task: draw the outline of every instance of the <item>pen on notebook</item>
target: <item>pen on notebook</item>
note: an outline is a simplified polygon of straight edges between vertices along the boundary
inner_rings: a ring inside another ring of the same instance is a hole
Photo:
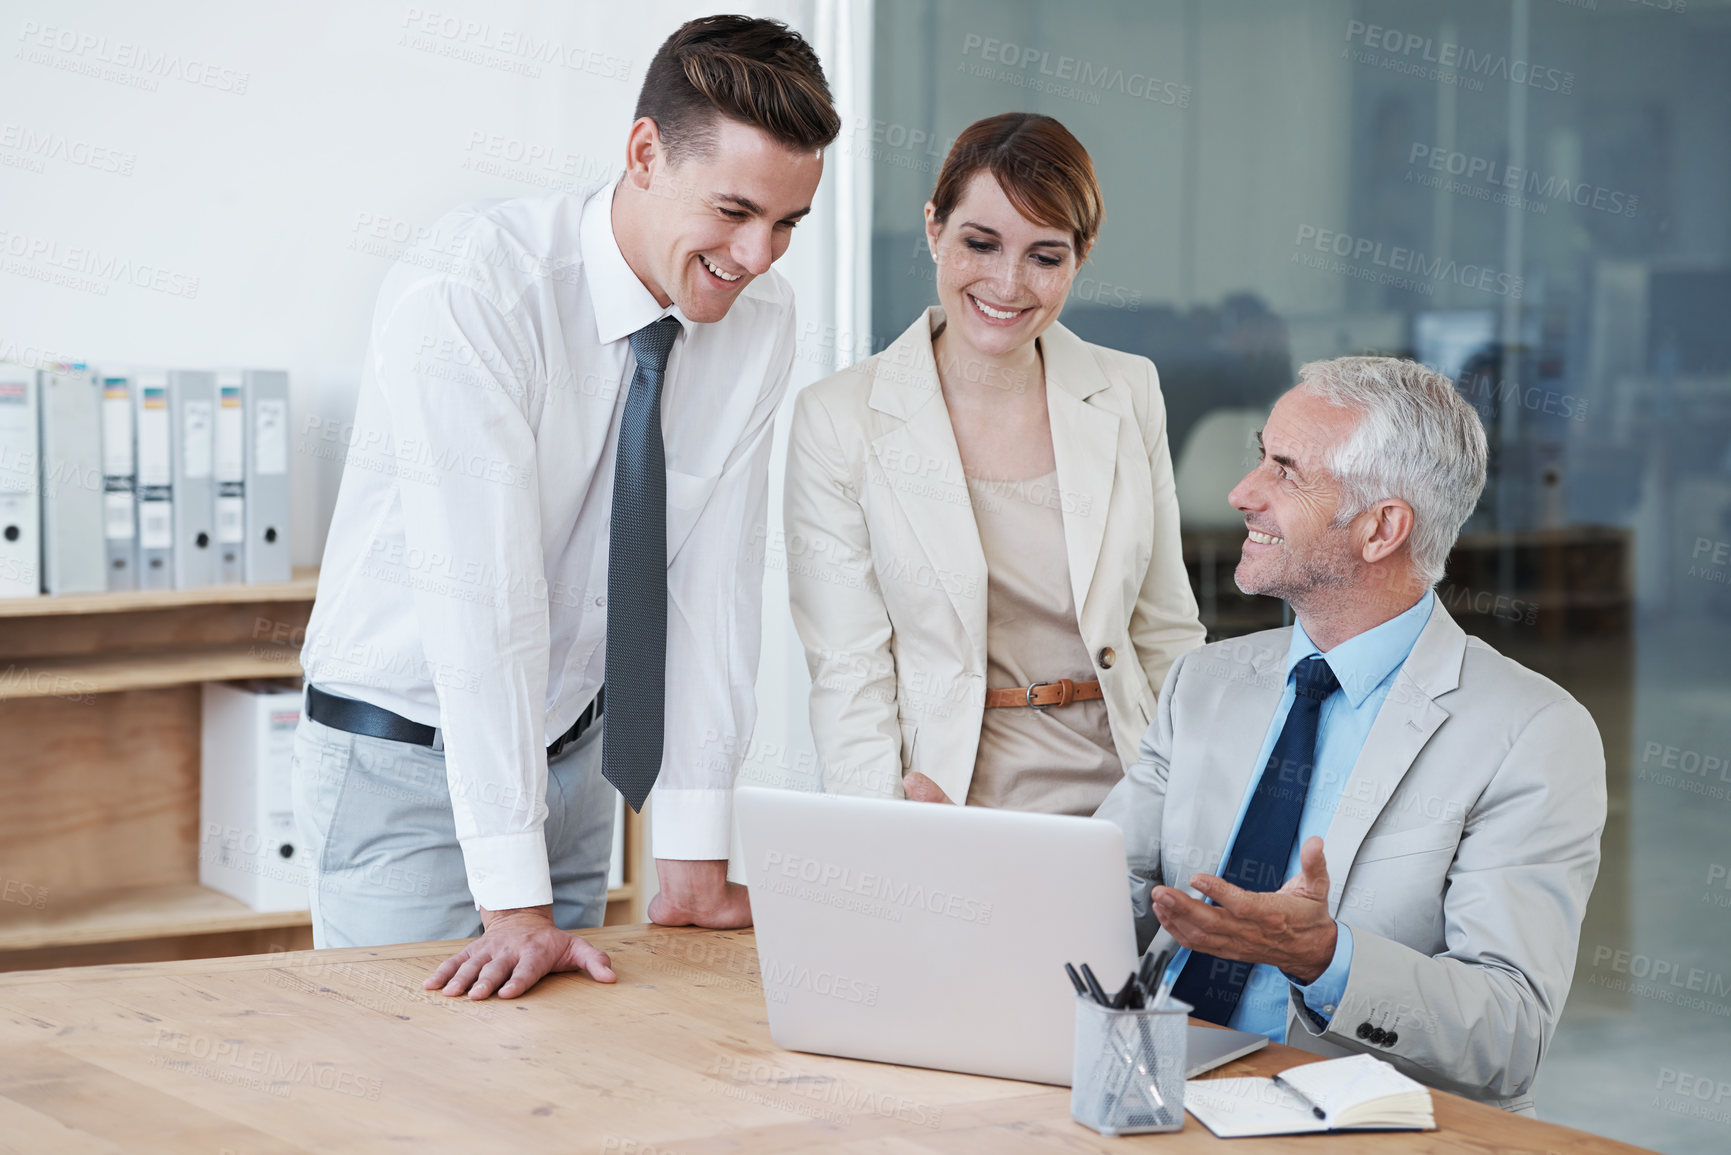
[[[1324,1110],[1295,1087],[1277,1074],[1271,1077],[1274,1083],[1294,1095],[1311,1108],[1312,1112],[1317,1119],[1327,1121],[1327,1116]]]

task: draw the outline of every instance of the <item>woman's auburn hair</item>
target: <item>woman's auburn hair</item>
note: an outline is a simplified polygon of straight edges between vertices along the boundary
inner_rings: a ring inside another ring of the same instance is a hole
[[[1091,159],[1079,141],[1055,118],[1036,113],[1008,112],[974,122],[958,136],[943,164],[931,199],[937,224],[945,224],[976,174],[989,171],[1019,213],[1035,224],[1068,230],[1072,235],[1078,261],[1086,256],[1104,221],[1103,200]]]

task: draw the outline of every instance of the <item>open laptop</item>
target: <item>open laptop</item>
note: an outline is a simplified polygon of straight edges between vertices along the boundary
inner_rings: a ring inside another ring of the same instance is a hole
[[[1075,999],[1062,964],[1087,962],[1107,987],[1116,991],[1137,963],[1121,830],[1104,820],[741,786],[735,800],[772,1038],[782,1048],[1060,1085],[1071,1083]],[[1261,1034],[1192,1026],[1189,1030],[1187,1078],[1252,1052],[1268,1042]]]

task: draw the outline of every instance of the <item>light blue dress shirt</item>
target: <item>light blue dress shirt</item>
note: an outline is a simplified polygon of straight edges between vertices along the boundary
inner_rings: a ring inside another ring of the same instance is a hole
[[[1435,596],[1427,592],[1411,609],[1344,642],[1322,655],[1301,625],[1294,626],[1284,671],[1285,687],[1255,765],[1265,767],[1295,698],[1292,670],[1302,659],[1321,655],[1340,682],[1340,690],[1330,695],[1321,708],[1314,768],[1286,873],[1288,879],[1299,872],[1301,846],[1312,835],[1325,837],[1354,766],[1395,677],[1431,616]],[[1228,1025],[1235,1029],[1265,1034],[1274,1042],[1285,1042],[1289,988],[1297,987],[1310,1011],[1326,1024],[1343,995],[1353,954],[1352,933],[1346,925],[1338,923],[1337,943],[1332,962],[1313,984],[1303,985],[1267,963],[1254,967]],[[1252,775],[1216,874],[1223,874],[1260,775]],[[1177,975],[1191,953],[1182,948],[1167,969],[1169,975]]]

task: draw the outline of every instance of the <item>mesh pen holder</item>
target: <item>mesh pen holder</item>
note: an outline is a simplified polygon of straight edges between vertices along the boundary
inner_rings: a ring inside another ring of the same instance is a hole
[[[1084,996],[1077,996],[1071,1106],[1072,1119],[1108,1137],[1180,1130],[1184,1123],[1183,1096],[1187,1058],[1187,1018],[1192,1006],[1170,998],[1160,1010],[1111,1010]]]

